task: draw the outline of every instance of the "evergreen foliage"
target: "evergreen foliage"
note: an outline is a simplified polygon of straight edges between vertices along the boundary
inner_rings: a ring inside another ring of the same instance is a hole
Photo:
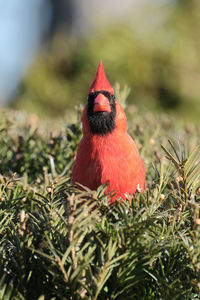
[[[127,194],[127,201],[117,202],[114,206],[109,205],[104,194],[105,186],[100,186],[96,192],[85,188],[82,192],[70,184],[71,168],[81,134],[80,120],[73,124],[61,127],[60,132],[56,132],[53,125],[38,124],[36,130],[29,118],[17,112],[2,112],[0,138],[1,159],[0,194],[0,299],[122,299],[199,299],[200,295],[200,210],[199,167],[200,149],[198,145],[200,132],[195,126],[177,127],[175,121],[164,114],[155,119],[149,112],[142,111],[138,113],[136,107],[130,106],[128,110],[129,132],[134,138],[148,170],[147,179],[147,192],[137,192],[134,198]],[[179,136],[179,142],[173,141],[174,131]],[[170,135],[170,142],[166,141]]]

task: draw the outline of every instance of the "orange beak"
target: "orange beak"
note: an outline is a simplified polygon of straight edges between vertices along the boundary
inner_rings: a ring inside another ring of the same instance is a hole
[[[111,112],[111,109],[110,104],[108,98],[104,96],[104,95],[100,93],[101,94],[98,94],[94,101],[94,107],[93,111],[96,112],[101,111],[105,111],[109,113]]]

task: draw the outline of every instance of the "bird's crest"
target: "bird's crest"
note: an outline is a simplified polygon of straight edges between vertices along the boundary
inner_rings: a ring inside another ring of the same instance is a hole
[[[92,84],[90,87],[88,94],[89,95],[94,92],[102,90],[107,91],[112,95],[114,94],[114,90],[113,88],[107,79],[105,74],[103,66],[102,61],[100,61],[97,71],[96,75]]]

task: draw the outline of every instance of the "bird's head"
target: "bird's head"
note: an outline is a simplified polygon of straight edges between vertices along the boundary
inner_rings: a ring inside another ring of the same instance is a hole
[[[88,94],[87,115],[89,123],[90,130],[93,134],[102,135],[102,136],[112,132],[115,128],[116,124],[116,103],[115,98],[114,91],[112,87],[106,78],[102,62],[100,61],[95,78],[89,90]]]

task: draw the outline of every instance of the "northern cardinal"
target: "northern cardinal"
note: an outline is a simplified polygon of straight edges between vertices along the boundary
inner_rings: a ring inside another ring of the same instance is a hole
[[[77,155],[73,166],[72,175],[72,180],[74,184],[80,184],[94,190],[98,188],[102,184],[108,184],[106,193],[114,192],[113,196],[110,196],[109,203],[113,202],[120,197],[125,200],[127,194],[135,194],[137,187],[145,189],[146,185],[145,178],[145,168],[134,142],[127,132],[127,123],[126,116],[121,106],[115,97],[113,88],[108,81],[105,75],[102,62],[100,61],[96,75],[88,93],[88,102],[83,112],[82,118],[83,132],[83,136],[78,147]]]

